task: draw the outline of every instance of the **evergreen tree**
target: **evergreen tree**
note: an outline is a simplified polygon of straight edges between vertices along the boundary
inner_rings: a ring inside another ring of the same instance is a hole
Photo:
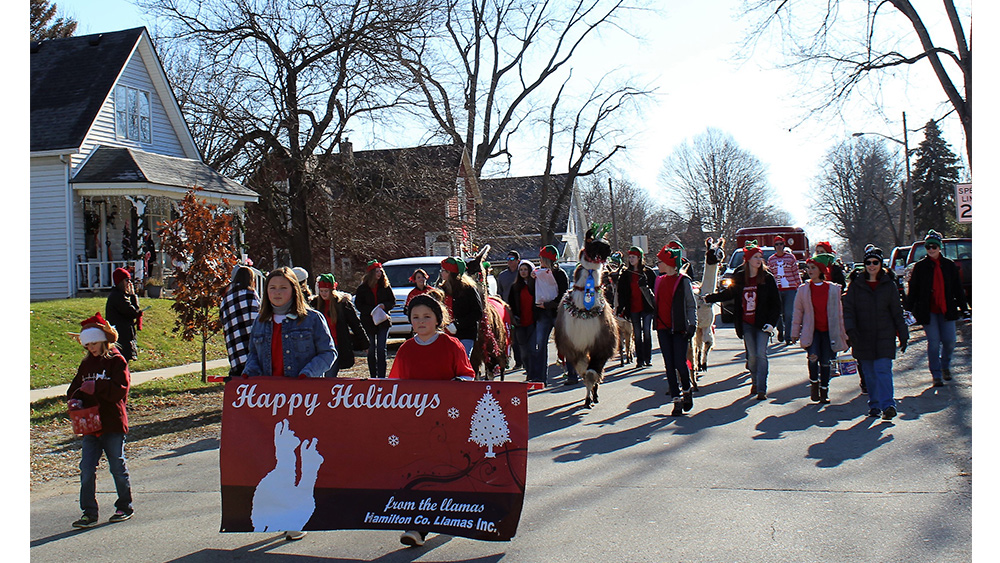
[[[947,236],[956,235],[955,186],[959,178],[959,160],[942,136],[940,130],[934,121],[928,121],[924,128],[925,138],[915,152],[917,157],[911,177],[913,188],[915,231],[918,238],[931,229],[935,229]]]
[[[30,0],[30,41],[37,41],[58,38],[71,37],[75,32],[78,23],[74,19],[60,17],[55,19],[57,4],[49,4],[49,0]]]

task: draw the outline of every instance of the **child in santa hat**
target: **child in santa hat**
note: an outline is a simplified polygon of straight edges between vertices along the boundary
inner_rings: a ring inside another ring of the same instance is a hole
[[[82,445],[80,507],[83,511],[83,516],[72,524],[75,528],[89,528],[98,524],[98,504],[96,498],[96,470],[103,451],[106,456],[117,494],[116,511],[108,521],[112,523],[128,520],[133,514],[132,498],[129,474],[124,453],[124,443],[128,428],[126,405],[130,384],[129,368],[125,359],[113,345],[118,339],[117,331],[98,314],[81,322],[82,329],[77,338],[88,351],[66,393],[72,409],[98,407],[101,428],[97,433],[83,435]]]

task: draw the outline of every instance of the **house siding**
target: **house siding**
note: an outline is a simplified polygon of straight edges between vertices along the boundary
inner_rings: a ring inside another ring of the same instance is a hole
[[[150,92],[151,101],[151,144],[125,139],[117,139],[115,133],[115,125],[114,88],[109,92],[95,121],[82,146],[82,152],[74,156],[74,171],[99,145],[136,148],[147,152],[183,158],[186,157],[180,141],[167,115],[162,99],[157,91],[138,51],[134,51],[116,85],[123,85]]]
[[[70,271],[66,229],[69,223],[67,213],[67,189],[64,165],[58,157],[31,158],[30,169],[30,271],[31,275],[30,296],[31,300],[62,298],[70,296]]]

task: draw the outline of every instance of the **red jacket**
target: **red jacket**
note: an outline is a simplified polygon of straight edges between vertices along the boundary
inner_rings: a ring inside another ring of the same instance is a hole
[[[110,357],[88,355],[81,363],[76,374],[67,391],[67,399],[81,399],[84,409],[98,405],[102,426],[102,433],[128,433],[128,422],[126,408],[127,398],[130,386],[130,374],[127,362],[115,347]],[[95,381],[94,394],[78,392],[84,381]]]

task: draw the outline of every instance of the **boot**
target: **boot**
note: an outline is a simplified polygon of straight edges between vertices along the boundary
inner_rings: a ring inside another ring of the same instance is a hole
[[[828,395],[828,387],[819,387],[819,402],[823,404],[829,404],[830,402]]]
[[[820,402],[820,386],[818,381],[812,380],[810,382],[810,397],[812,402]]]
[[[674,416],[674,417],[683,415],[683,410],[681,398],[678,397],[673,400],[673,409],[670,416]]]
[[[689,390],[683,392],[682,403],[682,407],[684,412],[690,411],[693,406],[693,401],[692,392]]]

